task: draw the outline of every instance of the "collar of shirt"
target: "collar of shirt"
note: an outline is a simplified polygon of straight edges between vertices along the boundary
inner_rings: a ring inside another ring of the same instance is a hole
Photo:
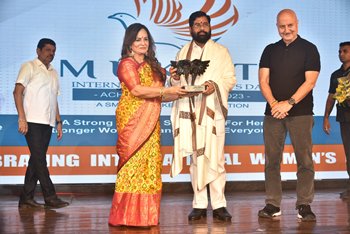
[[[344,76],[347,76],[350,72],[350,68],[349,66],[346,70],[342,64],[341,68],[340,68],[343,73]]]
[[[199,46],[194,42],[191,44],[193,44],[192,49],[191,60],[198,59],[200,59],[203,51],[204,47],[203,48]]]
[[[293,42],[292,41],[289,45],[285,45],[287,44],[282,40],[284,39],[282,39],[279,41],[282,46],[288,48],[286,47],[291,48],[289,47],[296,45],[294,44],[298,43],[301,38],[298,34],[297,37]]]
[[[42,66],[46,68],[46,66],[41,62],[43,61],[40,61],[37,57],[34,61],[38,67],[39,66],[42,67]],[[53,70],[53,67],[50,63],[49,68],[46,69],[48,70]]]

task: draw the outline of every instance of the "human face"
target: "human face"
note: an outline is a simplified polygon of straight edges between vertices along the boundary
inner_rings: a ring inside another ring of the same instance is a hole
[[[140,55],[143,56],[147,53],[149,46],[149,40],[147,32],[145,29],[141,29],[138,33],[136,38],[134,42],[133,42],[131,46],[131,50],[132,50],[134,54],[140,56]]]
[[[288,45],[294,41],[297,38],[298,34],[298,23],[297,18],[294,12],[290,11],[286,11],[280,13],[277,19],[277,26],[279,34],[285,43]]]
[[[346,45],[339,48],[339,57],[340,61],[344,64],[350,65],[350,46]]]
[[[53,60],[55,55],[56,47],[50,44],[45,44],[45,45],[42,49],[38,48],[37,47],[37,52],[38,58],[42,63],[48,67],[49,65]]]
[[[205,44],[211,37],[211,28],[207,18],[204,16],[203,16],[195,19],[193,26],[191,28],[191,34],[194,41],[198,43],[196,44]]]

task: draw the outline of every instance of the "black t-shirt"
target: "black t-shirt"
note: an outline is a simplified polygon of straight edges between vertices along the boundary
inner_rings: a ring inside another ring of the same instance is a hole
[[[269,79],[269,83],[273,96],[279,101],[288,100],[305,81],[305,71],[320,71],[320,57],[316,46],[310,42],[302,38],[298,35],[297,39],[288,45],[288,46],[281,40],[273,44],[268,45],[264,50],[260,60],[259,68],[269,68],[270,75]],[[313,115],[313,100],[312,91],[289,111],[289,116]],[[265,115],[271,115],[271,110],[269,104],[267,103],[265,111]]]
[[[346,76],[350,73],[350,68],[349,68],[346,70],[343,69],[343,67],[340,67],[340,68],[332,73],[330,80],[329,92],[330,94],[334,94],[336,93],[336,89],[338,86],[338,78]],[[350,107],[348,106],[344,106],[337,103],[337,108],[336,121],[341,122],[350,122]]]

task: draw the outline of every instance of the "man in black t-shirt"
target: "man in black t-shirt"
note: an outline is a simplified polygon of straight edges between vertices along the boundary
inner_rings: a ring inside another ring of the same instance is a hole
[[[297,164],[297,195],[296,208],[298,211],[298,218],[302,221],[316,221],[316,216],[312,211],[310,205],[313,200],[314,192],[314,169],[312,155],[312,128],[314,123],[313,116],[313,99],[312,90],[316,83],[320,69],[320,57],[316,46],[298,35],[298,22],[297,17],[294,11],[289,9],[284,9],[277,14],[277,27],[281,40],[273,44],[267,46],[262,54],[259,66],[259,82],[261,91],[267,102],[264,120],[265,168],[265,186],[266,192],[265,207],[257,213],[259,217],[268,218],[272,218],[281,215],[281,211],[280,206],[282,198],[282,190],[280,170],[286,136],[288,132],[294,149]]]
[[[339,58],[343,65],[337,70],[333,72],[331,76],[329,90],[329,94],[326,103],[325,111],[324,115],[323,128],[324,132],[329,135],[330,133],[331,125],[330,127],[329,117],[333,109],[335,103],[335,99],[333,97],[336,92],[336,88],[338,87],[338,78],[343,77],[347,77],[347,79],[350,79],[350,41],[340,43],[339,48]],[[340,125],[340,130],[346,158],[347,173],[350,177],[350,100],[348,99],[341,104],[337,103],[337,108],[336,121],[338,121]],[[348,181],[347,189],[339,195],[343,199],[348,199],[350,194],[350,181]]]

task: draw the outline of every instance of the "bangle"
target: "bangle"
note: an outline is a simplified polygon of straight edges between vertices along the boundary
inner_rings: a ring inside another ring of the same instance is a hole
[[[160,98],[163,98],[164,94],[164,87],[161,87],[160,90]]]
[[[61,124],[62,124],[62,120],[58,120],[60,121],[56,121],[56,125]]]
[[[271,108],[279,102],[276,100],[275,100],[270,104]]]
[[[18,119],[18,122],[28,122],[24,119]]]

